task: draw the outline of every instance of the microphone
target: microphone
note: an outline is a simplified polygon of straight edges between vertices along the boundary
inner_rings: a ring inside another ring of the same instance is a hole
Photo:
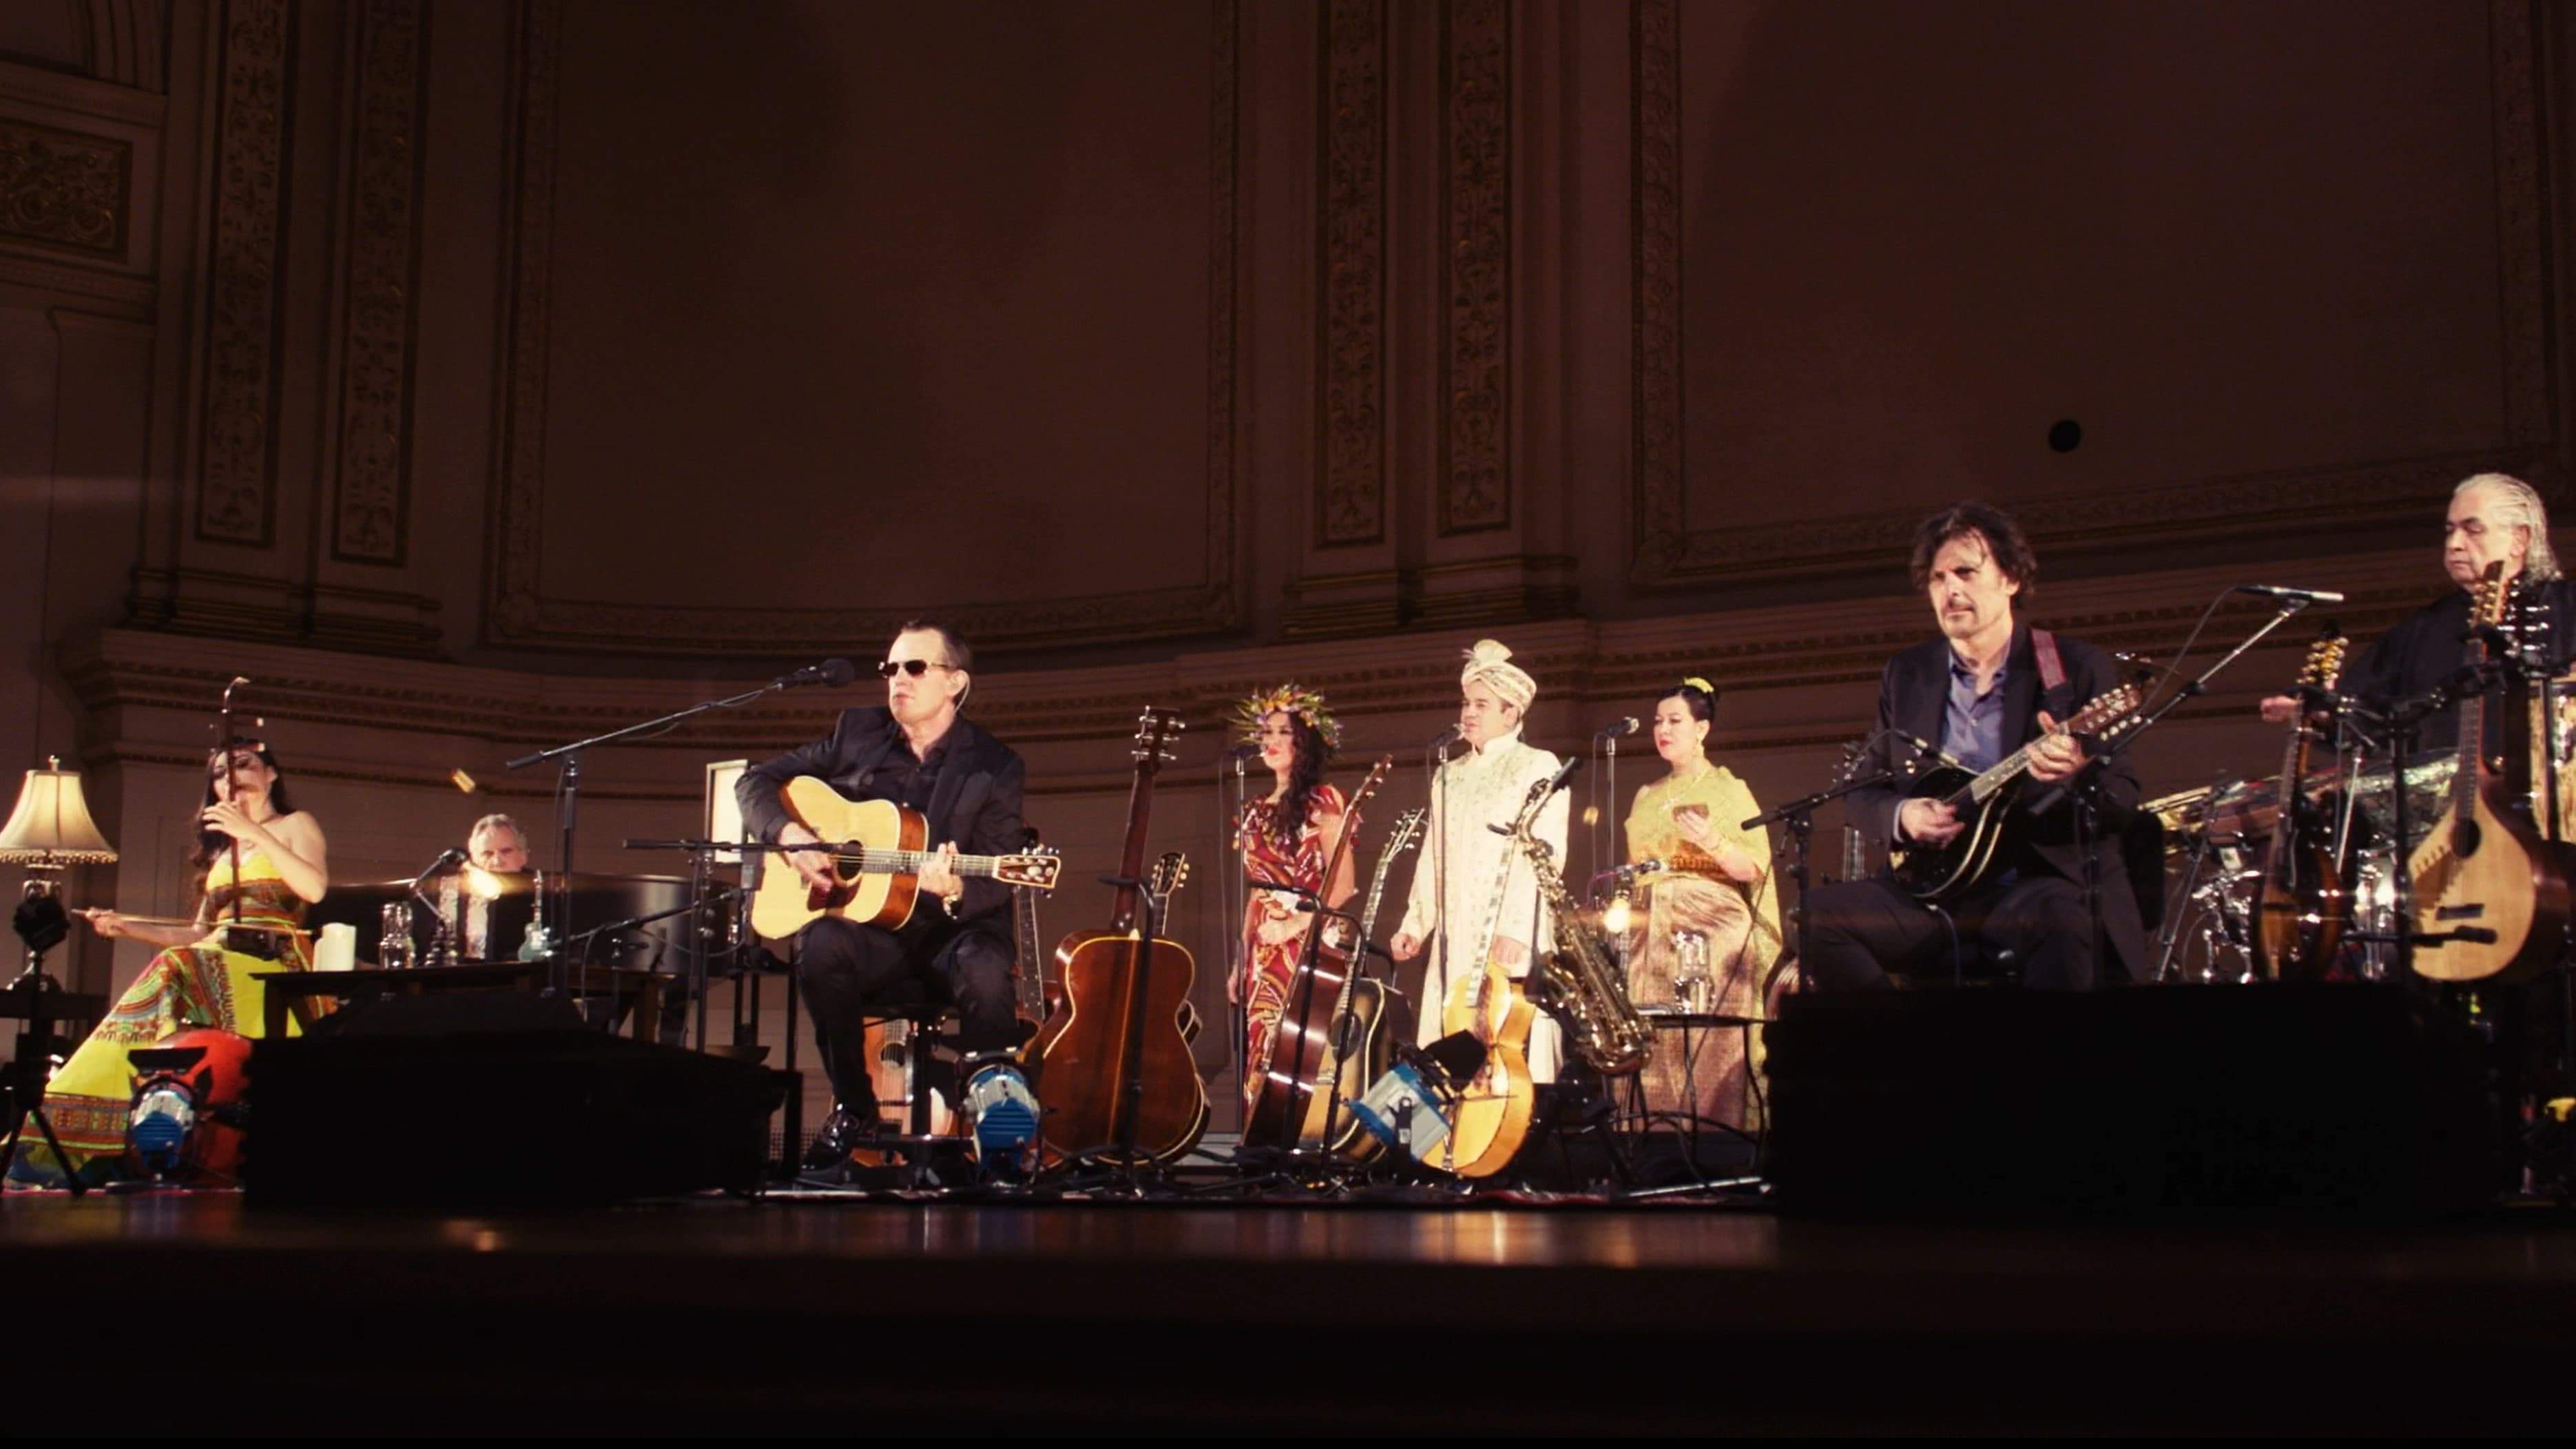
[[[1544,798],[1565,787],[1571,776],[1584,762],[1582,756],[1571,756],[1561,766],[1547,783],[1539,798]]]
[[[1225,759],[1239,763],[1258,756],[1262,748],[1259,744],[1246,742],[1235,746],[1226,752]]]
[[[411,885],[414,890],[423,882],[449,865],[462,862],[468,859],[468,852],[460,847],[451,846],[446,849],[422,871],[412,879]]]
[[[1431,743],[1429,748],[1436,749],[1442,748],[1461,739],[1464,733],[1461,727],[1453,723],[1442,730]]]
[[[2253,584],[2236,585],[2234,591],[2283,601],[2304,604],[2318,603],[2333,604],[2345,602],[2346,597],[2342,592],[2303,589],[2291,587]]]
[[[774,687],[794,687],[812,684],[839,687],[849,684],[856,676],[855,668],[846,658],[835,658],[782,675],[772,682]]]
[[[1595,742],[1634,734],[1640,729],[1640,720],[1636,717],[1629,715],[1597,731],[1594,736]]]

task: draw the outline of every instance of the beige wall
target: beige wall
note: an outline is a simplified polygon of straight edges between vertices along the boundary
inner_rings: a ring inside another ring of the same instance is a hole
[[[1348,772],[1395,752],[1385,811],[1419,797],[1418,749],[1445,718],[1457,650],[1489,632],[1527,653],[1546,688],[1532,735],[1563,750],[1686,672],[1725,686],[1718,747],[1768,801],[1811,789],[1865,719],[1879,661],[1924,631],[1897,557],[1913,516],[1970,493],[2015,505],[2046,560],[2039,620],[2120,647],[2168,651],[2217,588],[2250,577],[2352,589],[2341,622],[2367,637],[2433,593],[2431,519],[2457,476],[2500,465],[2565,501],[2565,16],[2555,3],[2389,0],[2177,6],[1171,0],[1120,6],[237,0],[79,1],[0,24],[0,141],[42,162],[0,176],[0,763],[77,758],[127,863],[80,878],[82,899],[184,910],[178,853],[215,695],[237,673],[353,880],[409,870],[495,801],[547,829],[547,783],[497,769],[509,756],[711,696],[828,653],[870,658],[891,622],[928,607],[959,614],[989,655],[977,711],[1031,758],[1032,817],[1074,857],[1050,929],[1102,913],[1135,710],[1162,703],[1202,726],[1168,780],[1155,832],[1203,861],[1176,927],[1202,957],[1202,1005],[1219,1020],[1213,724],[1234,695],[1288,675],[1325,688],[1351,717]],[[617,842],[690,829],[700,765],[819,734],[832,703],[805,693],[589,762],[581,866],[669,870]],[[2287,674],[2303,634],[2286,634],[2140,751],[2158,790],[2277,758],[2244,703]],[[72,966],[92,986],[127,980],[143,958],[86,947]]]

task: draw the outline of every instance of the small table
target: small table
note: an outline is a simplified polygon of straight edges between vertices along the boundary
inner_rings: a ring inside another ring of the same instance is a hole
[[[314,999],[376,998],[446,991],[509,988],[533,990],[545,965],[541,962],[496,961],[461,965],[399,969],[368,968],[339,971],[282,970],[252,973],[263,983],[265,996],[264,1033],[271,1038],[283,1038],[293,1007]]]

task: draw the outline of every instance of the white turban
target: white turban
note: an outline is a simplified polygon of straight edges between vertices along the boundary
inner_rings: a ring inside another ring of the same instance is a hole
[[[1461,676],[1461,689],[1480,681],[1499,698],[1524,714],[1538,691],[1535,681],[1526,671],[1510,663],[1511,651],[1499,642],[1488,639],[1478,641],[1466,654]]]

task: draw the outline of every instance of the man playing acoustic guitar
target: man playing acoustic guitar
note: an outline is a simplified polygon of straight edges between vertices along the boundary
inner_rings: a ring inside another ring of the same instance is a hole
[[[1875,736],[1863,766],[1901,772],[1917,752],[1906,737],[1922,737],[1969,772],[1984,772],[2028,744],[2028,783],[2007,803],[1995,859],[1938,913],[1888,877],[1828,884],[1813,891],[1802,971],[1814,989],[1845,990],[1888,985],[1889,972],[1949,980],[1959,945],[1980,943],[1992,961],[2009,955],[2025,986],[2086,990],[2097,982],[2096,944],[2083,889],[2090,851],[2105,936],[2118,962],[2137,980],[2145,967],[2144,931],[2118,843],[2139,799],[2135,770],[2124,755],[2086,776],[2091,760],[2082,741],[2058,724],[2121,684],[2116,662],[2100,648],[2016,623],[2013,607],[2035,580],[2037,561],[2016,523],[1999,509],[1971,501],[1948,508],[1918,526],[1911,561],[1912,581],[1927,597],[1943,637],[1898,654],[1883,671]],[[1934,798],[1910,798],[1902,783],[1850,795],[1847,817],[1856,828],[1899,849],[1941,850],[1969,829],[1969,810]],[[2082,840],[2072,785],[2096,791],[2095,840]]]
[[[816,843],[818,837],[782,803],[781,789],[796,776],[817,776],[849,800],[887,800],[923,815],[939,851],[916,876],[919,905],[899,928],[888,929],[826,914],[796,933],[797,964],[818,1047],[838,1101],[807,1157],[817,1167],[840,1164],[878,1120],[863,1038],[866,1017],[891,1005],[953,1001],[961,1017],[957,1037],[980,1100],[993,1104],[976,1118],[976,1147],[987,1163],[1015,1154],[1035,1136],[1038,1105],[1015,1066],[997,1056],[1019,1046],[1007,886],[995,879],[964,879],[947,862],[960,851],[996,855],[1020,848],[1025,768],[1017,754],[959,713],[971,686],[972,651],[956,631],[934,621],[915,621],[902,628],[877,670],[887,683],[887,705],[845,709],[829,737],[746,770],[736,789],[746,827],[760,840],[782,847]],[[827,894],[840,887],[827,851],[787,852],[810,888]]]

